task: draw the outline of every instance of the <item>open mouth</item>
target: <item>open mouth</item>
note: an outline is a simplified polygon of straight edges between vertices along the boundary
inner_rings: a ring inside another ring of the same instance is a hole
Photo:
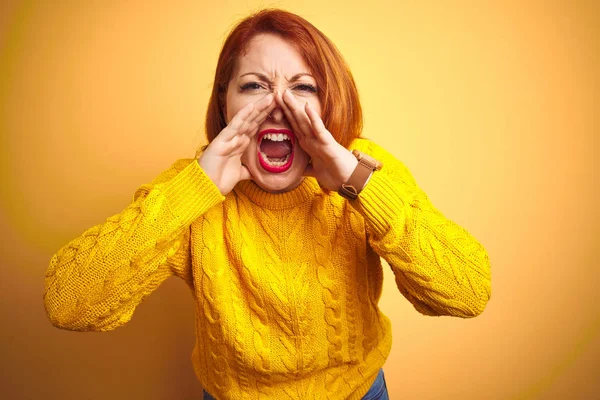
[[[293,161],[295,136],[292,132],[286,129],[268,129],[259,133],[257,151],[260,164],[266,171],[274,173],[281,173],[287,171],[291,166]]]

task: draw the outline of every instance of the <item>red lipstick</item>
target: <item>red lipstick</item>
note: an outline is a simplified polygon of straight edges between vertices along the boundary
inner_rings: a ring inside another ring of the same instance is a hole
[[[258,138],[257,155],[259,162],[263,169],[269,172],[274,173],[282,173],[288,170],[291,166],[293,161],[294,155],[295,141],[296,139],[294,133],[287,129],[272,129],[266,129],[258,133]],[[260,150],[260,146],[263,136],[270,133],[279,133],[286,134],[290,139],[292,147],[292,151],[288,157],[287,161],[283,165],[279,166],[272,165],[268,163],[268,160],[265,160]]]

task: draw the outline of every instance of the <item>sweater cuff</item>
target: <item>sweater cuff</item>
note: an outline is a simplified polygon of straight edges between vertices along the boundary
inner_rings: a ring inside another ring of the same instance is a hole
[[[383,172],[375,171],[364,188],[359,195],[357,199],[350,203],[361,212],[367,223],[374,232],[377,237],[381,238],[390,230],[392,225],[405,218],[403,195],[404,191],[402,185]]]
[[[199,165],[195,158],[190,164],[178,173],[175,177],[165,184],[161,189],[175,217],[185,226],[189,225],[209,209],[225,200],[225,198],[217,187],[213,182],[205,173]]]

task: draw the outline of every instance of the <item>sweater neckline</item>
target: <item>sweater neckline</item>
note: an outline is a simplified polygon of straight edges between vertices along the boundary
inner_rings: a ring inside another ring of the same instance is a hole
[[[321,191],[317,181],[311,177],[305,177],[301,183],[295,188],[287,192],[275,194],[264,191],[263,189],[254,182],[249,180],[241,181],[235,186],[234,191],[245,196],[252,202],[259,206],[269,209],[281,209],[292,208],[305,202]]]

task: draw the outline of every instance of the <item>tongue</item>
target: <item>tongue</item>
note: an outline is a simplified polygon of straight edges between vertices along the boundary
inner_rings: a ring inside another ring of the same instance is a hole
[[[292,150],[291,144],[289,140],[279,141],[273,141],[268,139],[264,139],[261,143],[261,151],[266,154],[270,158],[282,158],[288,155]]]

